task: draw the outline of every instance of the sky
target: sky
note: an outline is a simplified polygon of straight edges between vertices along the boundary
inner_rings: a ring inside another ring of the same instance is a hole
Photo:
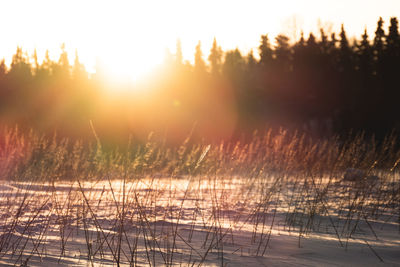
[[[206,60],[214,37],[224,50],[238,48],[245,53],[253,49],[256,56],[261,34],[268,34],[272,38],[281,32],[292,38],[298,38],[302,29],[307,35],[310,31],[318,34],[318,29],[321,25],[328,31],[338,32],[343,22],[349,37],[360,36],[366,26],[371,37],[375,30],[378,17],[383,16],[385,29],[387,29],[390,17],[400,15],[400,0],[337,0],[333,1],[319,0],[283,0],[277,1],[263,0],[203,0],[199,1],[187,0],[133,0],[129,1],[115,0],[110,1],[74,0],[1,0],[0,5],[0,25],[1,31],[0,58],[5,58],[8,64],[18,45],[31,55],[36,48],[40,62],[47,48],[52,58],[57,59],[61,50],[60,46],[64,42],[72,63],[76,49],[81,60],[89,71],[94,71],[96,62],[100,62],[111,74],[137,77],[149,71],[163,60],[167,48],[174,54],[177,40],[181,40],[184,59],[192,61],[197,42],[201,40],[202,48]]]

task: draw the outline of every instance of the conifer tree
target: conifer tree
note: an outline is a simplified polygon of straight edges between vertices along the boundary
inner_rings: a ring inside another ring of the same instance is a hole
[[[316,84],[318,96],[319,108],[319,116],[325,118],[332,118],[334,115],[336,102],[335,95],[337,79],[335,67],[336,48],[336,39],[335,35],[331,36],[331,41],[325,32],[323,28],[320,28],[320,39],[317,44],[318,48],[318,57],[316,61],[315,70],[316,74],[314,79],[317,79]]]
[[[276,60],[276,65],[281,72],[286,73],[290,71],[291,67],[291,53],[289,45],[289,39],[287,36],[280,34],[275,38],[276,42],[275,50]]]
[[[318,100],[317,98],[318,93],[318,89],[316,83],[317,77],[314,72],[318,69],[318,65],[319,49],[316,39],[313,33],[310,33],[308,38],[306,42],[305,51],[305,62],[303,63],[305,80],[304,83],[306,90],[304,96],[306,99],[307,106],[305,107],[308,111],[310,115],[314,116],[315,111],[313,110],[316,105]]]
[[[70,77],[70,69],[71,67],[69,63],[68,55],[65,49],[65,44],[62,44],[61,47],[61,53],[58,62],[58,64],[54,66],[53,74],[59,78],[65,79],[69,79]]]
[[[182,48],[180,39],[178,39],[176,43],[176,62],[177,66],[181,66],[183,63],[183,59]]]
[[[383,28],[383,22],[384,24],[382,17],[380,17],[378,22],[377,24],[377,28],[375,32],[374,42],[373,43],[374,59],[376,63],[376,75],[380,75],[381,69],[380,71],[381,66],[381,62],[383,58],[384,44],[385,34]]]
[[[365,29],[360,42],[356,47],[355,56],[356,54],[357,86],[357,99],[364,99],[361,103],[357,104],[359,110],[357,111],[361,114],[359,118],[363,127],[373,127],[374,121],[375,111],[372,107],[373,107],[376,101],[376,92],[373,77],[373,67],[374,69],[373,61],[374,59],[373,50],[367,34],[367,29]],[[354,103],[360,102],[359,100]]]
[[[37,52],[36,48],[35,47],[34,52],[32,58],[33,58],[33,62],[34,66],[33,65],[34,71],[34,73],[36,76],[39,70],[40,66],[38,61]]]
[[[260,63],[262,67],[266,68],[272,63],[273,55],[273,51],[270,44],[269,40],[268,35],[262,35],[261,38],[261,43],[259,47]]]
[[[234,49],[236,50],[227,51],[225,56],[225,60],[223,66],[223,74],[235,80],[240,79],[243,74],[244,69],[245,65],[245,61],[240,52],[238,48]]]
[[[339,71],[342,72],[350,72],[352,68],[352,51],[349,45],[343,23],[341,27],[339,46]]]
[[[400,37],[398,27],[398,23],[397,18],[393,17],[390,21],[389,32],[386,38],[385,50],[386,50],[388,56],[393,58],[394,57],[399,57],[400,55]]]
[[[257,71],[257,61],[254,56],[253,53],[253,49],[251,49],[249,53],[247,55],[245,59],[246,63],[246,66],[247,78],[253,80],[254,78],[258,74]]]
[[[292,59],[293,61],[292,63],[293,67],[293,71],[296,73],[300,71],[302,67],[304,59],[305,45],[304,34],[305,33],[301,32],[300,38],[298,42],[294,45],[293,50],[293,55]]]
[[[81,81],[88,77],[84,66],[79,60],[78,52],[76,49],[75,53],[74,66],[73,64],[72,71],[72,78],[77,81]]]
[[[257,60],[255,58],[253,54],[253,50],[251,49],[249,53],[247,54],[246,61],[247,65],[247,69],[251,76],[251,74],[255,71],[256,63],[257,65]]]
[[[384,24],[382,17],[380,17],[378,22],[377,24],[377,28],[375,32],[374,45],[375,50],[380,51],[384,50],[383,49],[383,41],[385,37],[385,34],[383,28],[383,22]]]
[[[42,63],[39,68],[39,73],[38,71],[37,76],[39,76],[42,78],[46,79],[52,75],[53,73],[53,69],[55,65],[55,64],[51,59],[49,54],[49,50],[46,50],[44,59]]]
[[[322,27],[320,30],[320,37],[321,39],[319,43],[322,55],[323,54],[327,54],[329,49],[328,38],[328,37],[325,33],[324,29]]]
[[[400,70],[399,72],[400,60],[400,39],[398,27],[398,23],[397,18],[394,17],[390,19],[389,31],[386,39],[384,53],[384,57],[383,68],[382,66],[383,71],[382,75],[384,87],[384,91],[383,93],[385,98],[384,101],[387,106],[387,112],[385,115],[389,122],[389,127],[393,127],[395,122],[397,118],[398,110],[398,100],[400,97],[400,85],[399,78]]]
[[[255,80],[259,74],[258,75],[257,61],[254,56],[253,53],[253,51],[252,48],[244,59],[245,63],[245,68],[247,83],[251,89],[253,86],[254,88]]]
[[[387,122],[378,118],[386,117],[387,113],[384,107],[386,101],[388,97],[384,96],[385,92],[385,84],[384,80],[385,72],[384,45],[385,33],[383,27],[384,22],[381,16],[377,23],[377,30],[376,28],[373,44],[374,68],[374,85],[376,92],[375,106],[379,106],[383,107],[377,110],[376,109],[377,125],[374,126],[382,129],[382,130],[388,126]]]
[[[317,41],[313,33],[310,33],[308,39],[307,39],[304,52],[305,52],[306,62],[306,64],[308,68],[312,68],[313,65],[315,65],[320,52]]]
[[[0,65],[0,80],[3,80],[5,77],[7,73],[7,67],[5,63],[5,59],[2,59]]]
[[[205,63],[203,59],[203,54],[201,48],[201,43],[200,40],[196,46],[195,51],[194,68],[194,70],[195,72],[200,74],[201,73],[205,73],[206,71],[206,67]]]
[[[17,47],[17,52],[13,55],[10,70],[7,75],[10,76],[11,80],[16,83],[21,84],[25,81],[25,82],[30,80],[32,76],[32,73],[31,66],[28,59],[27,55],[24,54],[21,47]]]
[[[293,71],[292,84],[293,82],[292,97],[294,99],[298,99],[296,109],[301,109],[302,105],[303,105],[304,95],[306,88],[305,82],[307,81],[306,74],[306,45],[303,32],[301,32],[300,38],[294,46],[293,48],[292,65]]]
[[[222,57],[223,53],[221,48],[217,43],[216,38],[214,38],[212,47],[208,59],[210,63],[211,70],[211,74],[216,75],[220,74],[222,62]]]
[[[372,67],[373,59],[373,54],[372,47],[370,43],[368,38],[367,29],[366,30],[365,28],[364,33],[361,37],[362,38],[360,43],[357,47],[358,64],[357,65],[358,70],[362,73],[362,75],[367,77],[368,76],[372,75],[373,65]]]

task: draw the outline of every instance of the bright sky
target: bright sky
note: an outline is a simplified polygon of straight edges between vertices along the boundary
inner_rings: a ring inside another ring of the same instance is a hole
[[[100,60],[107,69],[113,73],[137,77],[149,70],[163,60],[166,47],[174,54],[177,38],[181,40],[184,58],[192,61],[196,43],[201,39],[203,52],[207,57],[214,35],[224,50],[238,48],[246,52],[253,48],[256,55],[261,34],[269,33],[271,37],[282,32],[292,37],[299,35],[300,30],[318,32],[318,24],[338,32],[343,22],[349,36],[360,35],[366,26],[371,36],[375,29],[379,16],[384,17],[386,30],[391,16],[400,16],[400,0],[337,0],[333,1],[319,0],[243,0],[239,1],[231,0],[133,0],[129,1],[115,0],[106,1],[78,0],[2,0],[0,6],[0,20],[1,30],[0,55],[9,63],[18,44],[31,55],[35,47],[41,60],[46,49],[50,50],[50,57],[57,58],[60,52],[60,45],[64,42],[72,62],[76,48],[81,60],[89,70],[93,70],[96,60]]]

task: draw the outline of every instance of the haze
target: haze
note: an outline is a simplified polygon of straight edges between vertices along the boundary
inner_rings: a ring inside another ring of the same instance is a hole
[[[213,38],[217,39],[223,50],[237,48],[245,52],[254,49],[256,57],[261,33],[273,36],[282,32],[293,38],[298,38],[300,31],[309,32],[317,32],[319,27],[325,27],[327,31],[338,31],[343,22],[349,36],[360,35],[366,26],[370,35],[375,31],[377,19],[382,16],[388,26],[389,17],[400,14],[400,2],[395,0],[368,1],[362,0],[347,1],[343,0],[331,1],[308,0],[260,1],[255,0],[243,1],[222,0],[218,1],[104,1],[54,1],[46,0],[38,1],[20,0],[18,1],[2,1],[0,21],[2,28],[2,41],[0,45],[0,52],[8,65],[18,45],[31,54],[36,47],[40,61],[48,48],[51,58],[58,58],[61,43],[65,43],[71,62],[77,49],[81,60],[89,71],[93,72],[96,62],[101,62],[111,73],[124,76],[137,77],[149,71],[163,60],[166,47],[174,54],[177,39],[181,40],[184,59],[192,61],[196,44],[200,39],[204,54],[208,55]]]

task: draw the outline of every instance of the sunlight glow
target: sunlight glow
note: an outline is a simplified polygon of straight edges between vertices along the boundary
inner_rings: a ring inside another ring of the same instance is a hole
[[[387,22],[389,17],[400,14],[400,3],[395,0],[372,1],[374,0],[335,1],[328,3],[316,0],[287,0],[278,2],[256,0],[242,1],[230,1],[226,0],[216,1],[183,1],[179,0],[163,1],[154,0],[144,1],[128,1],[118,0],[114,1],[42,0],[34,1],[24,0],[2,1],[3,14],[0,18],[0,24],[7,26],[2,28],[2,41],[0,45],[0,52],[9,64],[18,44],[31,55],[36,48],[41,61],[47,48],[54,57],[58,57],[60,44],[65,43],[71,62],[76,48],[82,61],[90,72],[94,72],[97,58],[101,60],[113,78],[127,77],[135,81],[150,71],[163,60],[166,47],[174,54],[177,38],[181,40],[184,60],[192,62],[196,44],[200,39],[205,60],[209,52],[213,38],[217,38],[219,44],[224,50],[238,48],[246,54],[252,48],[256,57],[260,35],[268,33],[272,40],[279,33],[284,33],[291,37],[298,37],[302,28],[307,35],[309,31],[318,32],[318,26],[325,26],[337,32],[343,22],[350,37],[361,33],[367,27],[370,35],[374,32],[379,15]],[[356,8],[363,10],[354,15]]]
[[[125,49],[117,50],[112,50],[108,51],[102,55],[99,59],[102,68],[107,78],[116,81],[121,80],[127,80],[135,82],[139,80],[146,75],[152,72],[156,66],[160,64],[163,59],[163,55],[158,53],[145,53],[140,51],[147,51],[146,47],[137,46],[129,49],[135,49],[134,53],[127,54]]]

